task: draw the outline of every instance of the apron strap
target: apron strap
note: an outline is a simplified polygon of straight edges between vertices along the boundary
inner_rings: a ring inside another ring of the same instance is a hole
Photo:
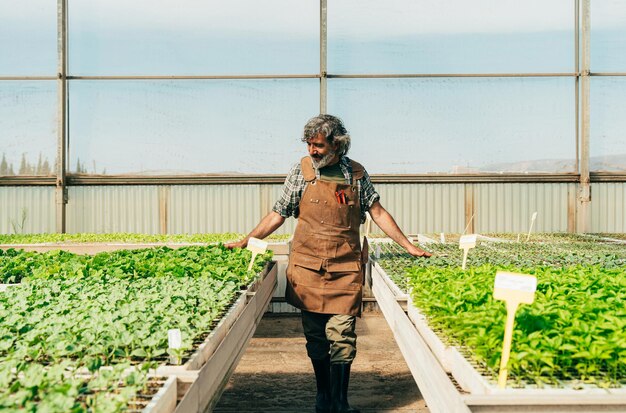
[[[308,156],[306,156],[301,159],[301,170],[304,178],[306,182],[311,182],[315,180],[316,176],[315,171],[313,167],[311,158]]]
[[[352,168],[353,182],[362,179],[364,176],[365,168],[359,163],[353,160],[350,160],[351,166]]]

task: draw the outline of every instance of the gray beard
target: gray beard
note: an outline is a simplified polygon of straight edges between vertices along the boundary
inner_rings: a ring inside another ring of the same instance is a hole
[[[323,157],[318,161],[311,157],[312,163],[315,169],[319,169],[324,167],[328,165],[328,163],[332,160],[335,155],[335,153],[333,152],[329,152],[328,154]]]

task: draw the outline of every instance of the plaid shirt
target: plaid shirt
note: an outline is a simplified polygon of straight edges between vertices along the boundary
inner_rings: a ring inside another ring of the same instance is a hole
[[[290,169],[290,171],[285,181],[282,194],[279,200],[277,201],[272,210],[286,218],[293,216],[297,218],[299,214],[299,205],[307,183],[304,179],[301,169],[300,161]],[[368,174],[365,170],[363,178],[357,181],[360,198],[361,222],[364,223],[366,219],[366,213],[375,202],[379,201],[380,196],[375,190]],[[347,183],[350,184],[352,180],[352,170],[349,158],[344,156],[340,158],[339,164]],[[320,180],[320,172],[315,168],[316,178]]]

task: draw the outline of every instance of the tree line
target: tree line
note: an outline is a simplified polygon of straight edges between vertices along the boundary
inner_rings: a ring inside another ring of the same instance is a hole
[[[40,152],[37,162],[30,162],[23,152],[18,168],[12,162],[8,162],[5,153],[3,153],[0,163],[0,176],[17,176],[21,175],[30,176],[50,176],[55,174],[56,164],[54,168],[45,156],[44,158]],[[86,164],[79,159],[77,159],[76,166],[74,170],[75,173],[89,173],[87,169]],[[101,172],[106,174],[106,169]]]
[[[19,167],[15,167],[12,162],[7,161],[5,152],[3,153],[0,163],[0,175],[4,176],[25,175],[54,175],[54,170],[47,158],[43,157],[40,152],[37,162],[35,163],[28,160],[25,154],[22,154]]]

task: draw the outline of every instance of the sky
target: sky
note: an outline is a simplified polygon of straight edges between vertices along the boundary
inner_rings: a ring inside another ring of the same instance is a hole
[[[299,138],[305,121],[319,112],[319,81],[315,79],[282,79],[278,80],[245,80],[113,81],[71,80],[69,87],[69,165],[73,171],[79,161],[90,173],[283,173],[306,152]],[[371,173],[440,173],[476,171],[572,171],[576,150],[575,134],[574,77],[543,78],[328,79],[328,112],[341,116],[353,137],[352,156],[366,165]],[[319,70],[319,3],[311,0],[225,1],[105,0],[69,3],[69,75],[117,75],[317,74]],[[574,73],[574,0],[478,1],[395,0],[384,2],[369,0],[328,0],[328,71],[332,74],[424,73]],[[51,160],[56,152],[56,81],[0,81],[0,150],[11,163],[18,164],[23,154],[33,163],[41,153]],[[56,1],[31,0],[18,2],[0,0],[0,76],[54,76],[56,69]],[[598,159],[626,153],[626,98],[626,77],[594,77],[591,84],[591,154]],[[591,72],[626,72],[626,2],[615,0],[592,1]],[[626,168],[626,161],[620,161],[611,168]]]

